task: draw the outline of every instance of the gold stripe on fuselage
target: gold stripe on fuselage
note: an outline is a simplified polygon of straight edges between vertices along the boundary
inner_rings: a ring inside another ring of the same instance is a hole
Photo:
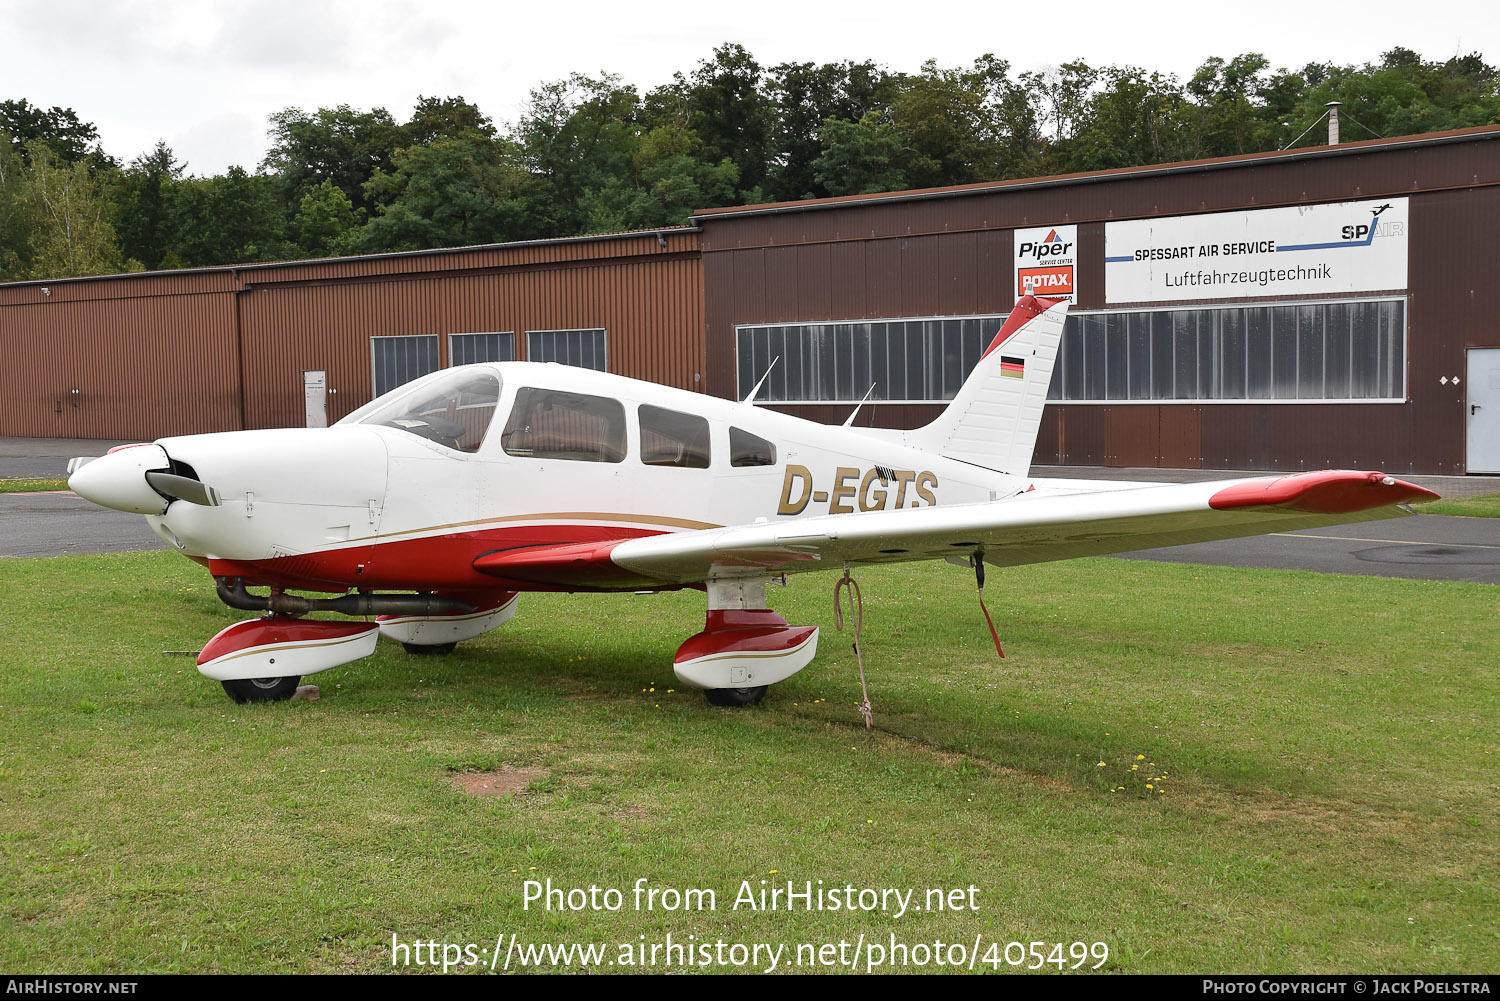
[[[540,513],[495,517],[411,529],[352,539],[348,543],[355,543],[434,533],[485,525],[531,521],[535,522],[572,521],[651,525],[680,530],[697,530],[721,528],[720,524],[663,516],[627,514],[604,512],[546,512]]]

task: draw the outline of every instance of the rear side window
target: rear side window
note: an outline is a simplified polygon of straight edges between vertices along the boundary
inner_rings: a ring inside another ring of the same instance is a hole
[[[709,468],[711,460],[709,425],[705,418],[643,404],[639,409],[641,444],[641,461],[646,465],[692,468]]]
[[[731,466],[740,467],[776,465],[776,448],[771,442],[736,427],[731,427],[729,433],[731,453]]]
[[[560,391],[527,387],[519,390],[502,438],[503,450],[514,456],[600,462],[621,462],[626,454],[625,414],[622,404],[614,399]]]

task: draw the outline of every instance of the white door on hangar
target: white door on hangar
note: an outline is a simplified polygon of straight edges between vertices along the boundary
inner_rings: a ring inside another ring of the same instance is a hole
[[[324,428],[328,426],[326,405],[327,383],[325,371],[304,371],[304,383],[306,426],[310,428]]]
[[[1500,473],[1500,348],[1468,349],[1467,400],[1467,445],[1466,468],[1468,473]]]

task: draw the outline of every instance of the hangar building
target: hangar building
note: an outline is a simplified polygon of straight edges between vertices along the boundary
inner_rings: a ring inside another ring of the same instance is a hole
[[[0,342],[9,363],[0,373],[0,435],[133,437],[334,420],[399,382],[450,363],[510,357],[577,364],[738,398],[770,371],[757,402],[827,422],[841,422],[868,393],[859,423],[916,427],[935,416],[1023,289],[1074,298],[1035,458],[1043,464],[1275,469],[1354,467],[1425,473],[1500,472],[1500,290],[1495,261],[1500,222],[1500,127],[1491,127],[1238,157],[948,188],[700,211],[687,228],[473,248],[0,286]]]

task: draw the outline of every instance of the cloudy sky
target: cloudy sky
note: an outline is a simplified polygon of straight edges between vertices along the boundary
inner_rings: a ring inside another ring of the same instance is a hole
[[[1491,1],[1449,0],[1426,15],[1408,2],[1315,3],[1272,0],[1228,5],[1217,0],[1025,4],[1001,1],[892,4],[766,0],[739,3],[566,0],[518,3],[440,0],[0,0],[0,99],[26,98],[36,105],[69,107],[98,126],[106,150],[126,162],[164,138],[194,174],[217,174],[236,162],[253,169],[265,152],[267,115],[284,107],[382,106],[404,121],[419,95],[463,95],[501,124],[516,120],[533,85],[572,73],[610,71],[646,90],[692,68],[722,41],[738,41],[767,66],[786,61],[877,60],[893,70],[915,71],[928,57],[954,67],[990,51],[1025,71],[1081,57],[1093,65],[1132,64],[1186,76],[1208,56],[1260,51],[1276,66],[1299,67],[1310,61],[1363,62],[1400,43],[1433,60],[1475,51],[1500,63],[1500,20]]]

